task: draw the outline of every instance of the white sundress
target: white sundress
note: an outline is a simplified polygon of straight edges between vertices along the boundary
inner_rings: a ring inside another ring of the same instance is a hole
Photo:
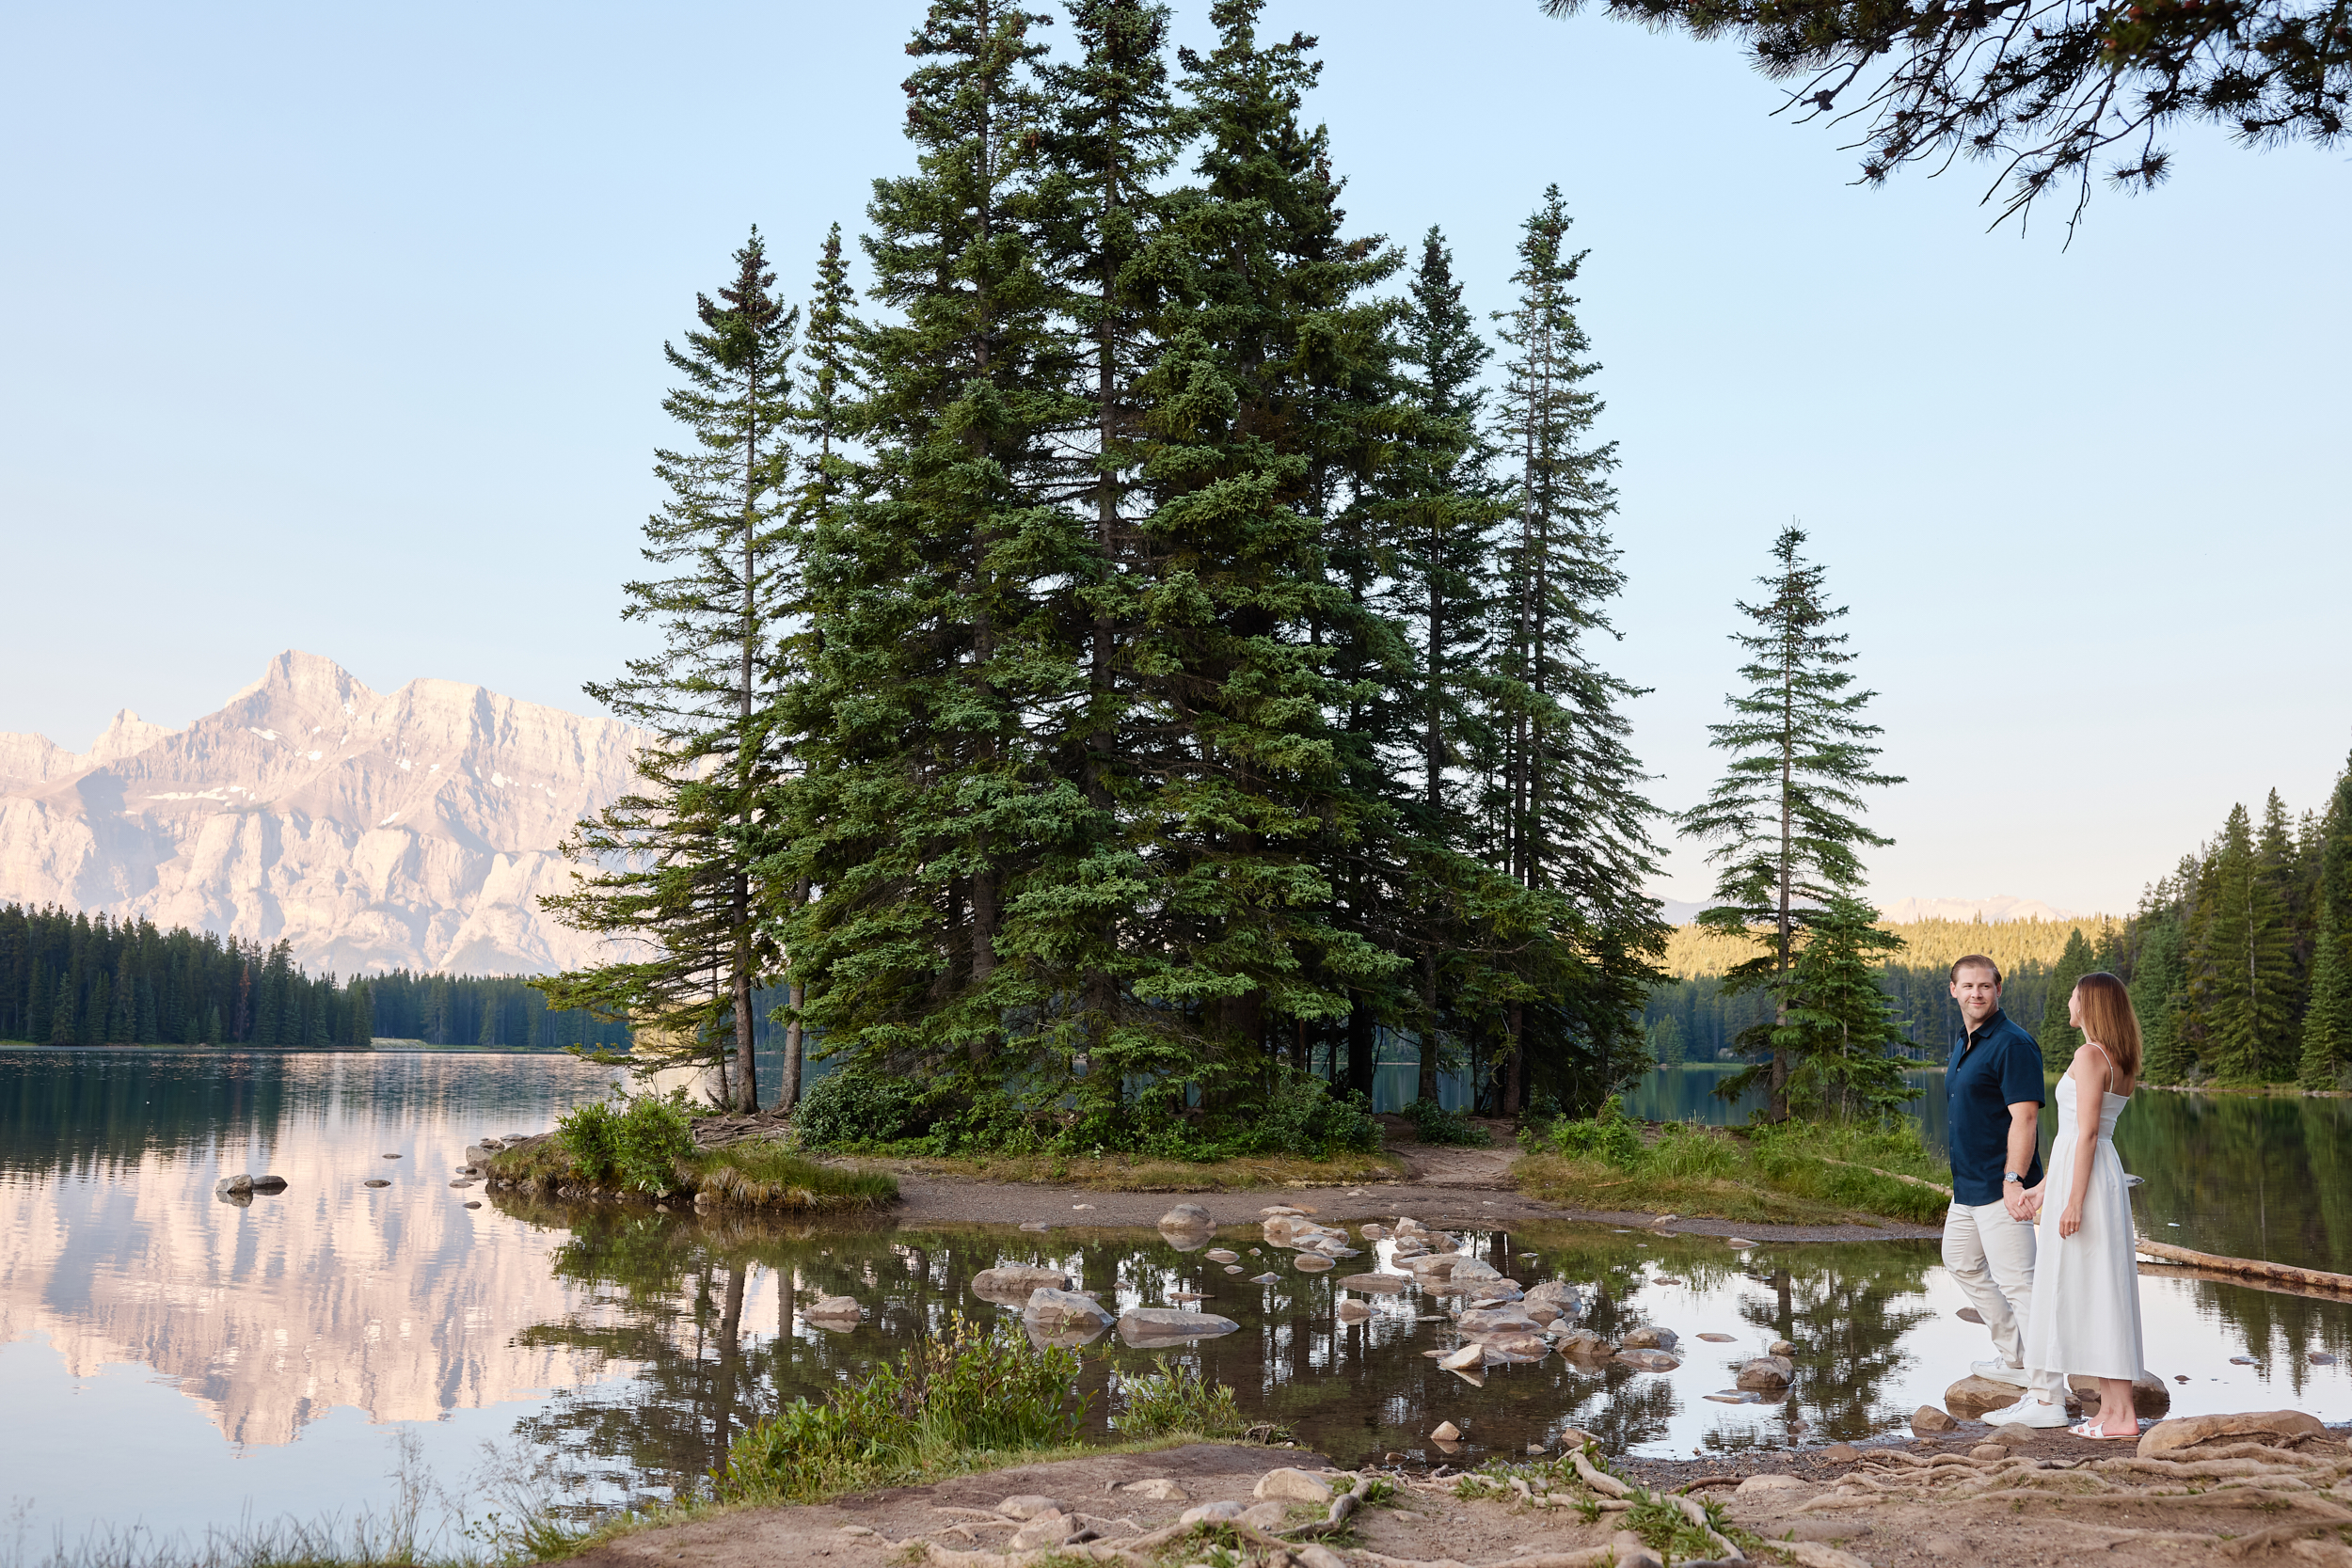
[[[2102,1097],[2099,1132],[2091,1151],[2092,1171],[2084,1200],[2081,1227],[2072,1238],[2061,1238],[2058,1227],[2072,1188],[2079,1126],[2075,1080],[2070,1072],[2056,1088],[2058,1118],[2037,1236],[2037,1260],[2024,1353],[2026,1367],[2058,1373],[2134,1380],[2144,1367],[2133,1219],[2124,1174],[2112,1142],[2114,1128],[2131,1097],[2106,1091]]]

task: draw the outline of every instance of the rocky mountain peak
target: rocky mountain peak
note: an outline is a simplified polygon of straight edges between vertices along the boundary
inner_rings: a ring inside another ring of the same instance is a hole
[[[284,937],[306,966],[345,974],[402,967],[481,973],[543,973],[601,957],[599,945],[546,919],[537,900],[570,886],[572,872],[556,848],[576,822],[628,788],[644,732],[442,679],[420,679],[377,694],[331,659],[289,649],[218,710],[175,732],[121,711],[88,753],[68,753],[41,736],[0,735],[0,900],[60,904],[273,942]]]

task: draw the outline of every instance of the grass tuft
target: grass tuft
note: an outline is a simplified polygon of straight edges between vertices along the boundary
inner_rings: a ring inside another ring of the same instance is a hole
[[[811,1160],[772,1140],[752,1140],[714,1149],[694,1151],[673,1159],[671,1193],[708,1192],[716,1204],[806,1212],[834,1212],[881,1208],[898,1199],[898,1180],[886,1171],[833,1165]],[[492,1152],[483,1168],[494,1182],[510,1182],[528,1191],[549,1194],[569,1185],[607,1192],[627,1190],[623,1182],[589,1173],[559,1140],[551,1138],[523,1148]]]

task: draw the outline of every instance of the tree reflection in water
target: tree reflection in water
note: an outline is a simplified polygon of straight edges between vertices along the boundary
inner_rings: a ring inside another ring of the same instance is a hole
[[[1048,1264],[1074,1274],[1113,1310],[1199,1291],[1203,1308],[1239,1321],[1239,1333],[1152,1353],[1106,1336],[1082,1353],[1089,1434],[1115,1435],[1120,1415],[1114,1380],[1168,1361],[1234,1387],[1252,1420],[1280,1423],[1302,1444],[1344,1464],[1401,1455],[1440,1460],[1424,1434],[1446,1419],[1467,1434],[1457,1464],[1553,1445],[1570,1425],[1595,1433],[1612,1451],[1699,1441],[1725,1449],[1787,1441],[1782,1421],[1748,1421],[1746,1410],[1692,1403],[1772,1337],[1803,1345],[1797,1391],[1820,1435],[1859,1436],[1900,1422],[1883,1390],[1907,1363],[1900,1338],[1928,1314],[1918,1292],[1935,1256],[1931,1243],[1787,1249],[1781,1272],[1753,1275],[1721,1241],[1559,1227],[1470,1234],[1473,1250],[1522,1283],[1563,1277],[1586,1289],[1589,1325],[1613,1341],[1663,1311],[1691,1372],[1660,1376],[1616,1362],[1490,1367],[1477,1387],[1438,1368],[1425,1353],[1451,1343],[1440,1324],[1417,1321],[1442,1299],[1416,1293],[1373,1298],[1374,1317],[1355,1324],[1337,1321],[1333,1279],[1375,1263],[1369,1254],[1327,1275],[1297,1274],[1276,1248],[1243,1262],[1280,1280],[1259,1286],[1150,1233],[1027,1233],[985,1227],[863,1230],[596,1207],[571,1211],[496,1197],[501,1209],[566,1233],[552,1263],[578,1294],[571,1312],[529,1330],[532,1341],[587,1352],[622,1375],[563,1393],[517,1434],[556,1457],[577,1494],[640,1497],[696,1486],[741,1427],[797,1397],[816,1399],[887,1359],[956,1309],[990,1311],[968,1289],[977,1271],[1012,1261]],[[852,1332],[827,1331],[795,1316],[820,1295],[854,1295],[869,1318]],[[1694,1337],[1708,1328],[1740,1333],[1744,1344],[1708,1345]],[[1253,1243],[1235,1229],[1222,1239],[1245,1251]]]

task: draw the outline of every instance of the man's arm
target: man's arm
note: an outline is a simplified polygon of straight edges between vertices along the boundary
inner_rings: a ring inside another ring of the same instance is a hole
[[[2004,1170],[2003,1201],[2008,1212],[2013,1219],[2024,1221],[2031,1217],[2031,1207],[2023,1182],[2008,1182],[2006,1173],[2014,1172],[2023,1177],[2029,1173],[2036,1155],[2039,1101],[2011,1102],[2008,1107],[2011,1117]]]

